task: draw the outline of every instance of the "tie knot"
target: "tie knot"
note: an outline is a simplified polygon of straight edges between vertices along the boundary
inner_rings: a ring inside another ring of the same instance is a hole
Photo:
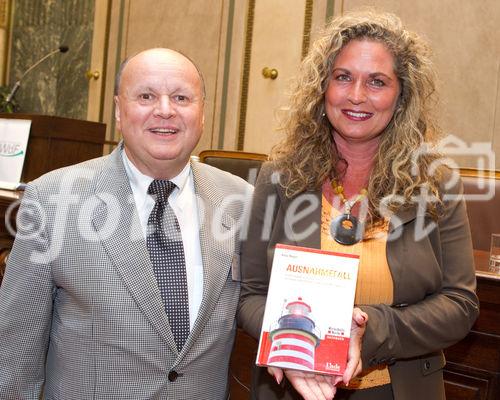
[[[148,193],[156,197],[156,201],[166,201],[172,192],[177,186],[172,182],[168,180],[153,180],[150,185],[148,189]]]

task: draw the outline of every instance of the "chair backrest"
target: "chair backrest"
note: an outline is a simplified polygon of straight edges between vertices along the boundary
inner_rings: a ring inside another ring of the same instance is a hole
[[[254,184],[262,163],[269,158],[266,154],[237,151],[215,150],[205,150],[200,152],[198,157],[201,162],[205,163],[238,176],[250,183]]]
[[[461,175],[464,186],[464,192],[471,231],[473,244],[474,249],[490,251],[491,233],[500,233],[500,171],[491,174],[491,181],[488,181],[486,177],[470,169],[461,169]]]

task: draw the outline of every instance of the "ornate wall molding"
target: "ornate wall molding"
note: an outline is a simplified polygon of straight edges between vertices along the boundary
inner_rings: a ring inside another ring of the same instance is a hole
[[[306,0],[305,8],[304,23],[303,37],[302,48],[302,60],[307,54],[309,49],[310,43],[310,37],[312,24],[313,8],[313,0]]]
[[[6,29],[8,28],[9,16],[9,0],[0,0],[0,29]]]
[[[241,98],[239,118],[239,124],[237,146],[237,150],[243,151],[246,122],[246,118],[248,98],[248,93],[250,69],[251,55],[253,32],[255,8],[255,0],[249,0],[248,6],[246,26],[245,45],[243,65],[243,70],[241,86]]]

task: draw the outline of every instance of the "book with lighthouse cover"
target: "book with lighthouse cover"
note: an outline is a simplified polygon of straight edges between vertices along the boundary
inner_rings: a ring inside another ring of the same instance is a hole
[[[260,366],[273,366],[333,375],[343,375],[346,365],[359,260],[359,256],[294,246],[277,244],[273,260],[273,264],[256,362]]]

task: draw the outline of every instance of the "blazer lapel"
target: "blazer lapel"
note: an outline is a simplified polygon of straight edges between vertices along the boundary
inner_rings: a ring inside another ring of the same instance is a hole
[[[322,195],[321,191],[309,191],[290,199],[282,193],[282,201],[285,209],[289,212],[290,208],[294,207],[295,211],[290,213],[290,218],[285,218],[285,222],[288,230],[293,234],[289,237],[294,241],[296,246],[320,249],[321,243],[321,207]],[[302,217],[297,218],[297,214]]]
[[[397,234],[397,231],[403,228],[404,225],[413,220],[420,214],[425,215],[425,209],[423,213],[419,212],[418,208],[413,206],[402,210],[398,211],[395,215],[390,218],[389,225],[389,234]]]
[[[296,220],[285,219],[289,232],[292,232],[291,239],[299,246],[314,248],[320,248],[321,244],[321,237],[320,233],[321,225],[321,209],[322,195],[321,191],[311,191],[300,195],[291,199],[287,198],[284,193],[280,193],[285,210],[289,211],[291,207],[295,208],[290,217],[292,219],[302,212],[305,212],[304,216]],[[397,234],[398,230],[403,228],[404,225],[412,221],[418,216],[425,214],[425,210],[420,210],[416,207],[409,207],[409,208],[399,211],[390,219],[389,233]],[[308,213],[304,211],[311,207]]]
[[[140,223],[133,196],[122,160],[121,145],[111,155],[96,184],[96,195],[101,201],[93,217],[93,224],[112,262],[121,278],[139,307],[149,320],[156,330],[167,342],[172,351],[177,352],[175,342],[169,325],[153,271]],[[111,233],[100,229],[115,210],[120,213],[116,228]]]

